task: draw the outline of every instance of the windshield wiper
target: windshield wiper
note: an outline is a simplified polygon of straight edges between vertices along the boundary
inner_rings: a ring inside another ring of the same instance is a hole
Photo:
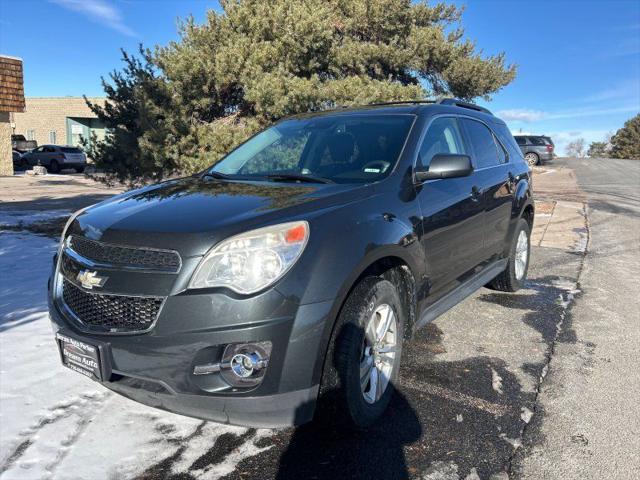
[[[213,171],[209,171],[202,174],[201,178],[205,178],[226,179],[231,179],[234,178],[230,175],[225,174],[218,172]]]
[[[264,175],[264,179],[265,178],[275,181],[298,181],[310,183],[316,183],[331,184],[336,183],[329,179],[323,177],[319,177],[310,175],[282,173],[280,174],[270,174]]]

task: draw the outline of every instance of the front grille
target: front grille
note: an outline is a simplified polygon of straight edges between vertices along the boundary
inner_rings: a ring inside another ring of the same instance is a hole
[[[77,318],[83,324],[92,329],[111,332],[126,332],[143,331],[149,329],[157,317],[163,302],[163,297],[144,297],[89,293],[76,286],[64,277],[62,283],[62,298],[66,306]]]
[[[117,266],[160,271],[179,272],[181,265],[181,260],[179,255],[176,251],[131,247],[108,244],[74,235],[70,237],[69,244],[70,248],[80,255],[96,263]]]

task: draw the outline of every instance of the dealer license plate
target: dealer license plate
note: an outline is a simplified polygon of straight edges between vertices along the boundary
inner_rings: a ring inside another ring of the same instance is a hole
[[[79,373],[95,380],[102,380],[99,351],[97,347],[59,333],[57,333],[56,337],[60,351],[63,365],[78,373]]]

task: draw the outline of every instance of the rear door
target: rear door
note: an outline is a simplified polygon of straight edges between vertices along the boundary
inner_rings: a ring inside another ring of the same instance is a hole
[[[44,146],[43,149],[43,153],[40,154],[40,160],[41,164],[46,166],[49,167],[51,163],[55,156],[55,148],[50,146]]]
[[[468,276],[473,273],[482,259],[483,245],[483,205],[475,174],[470,177],[429,180],[416,185],[416,191],[421,210],[422,235],[421,242],[427,261],[427,268],[430,285],[428,301],[430,304],[458,285]],[[417,161],[418,166],[428,166],[434,155],[440,153],[470,154],[469,149],[464,139],[458,117],[450,116],[436,117],[428,127],[421,143]]]
[[[486,263],[502,255],[505,248],[513,204],[513,184],[514,178],[509,166],[507,151],[487,124],[475,119],[464,118],[462,122],[473,149],[473,155],[476,167],[477,182],[481,185],[484,209],[484,243],[483,262]]]
[[[540,156],[544,156],[547,152],[547,145],[544,139],[540,137],[530,137],[528,138],[530,145],[531,143],[530,150],[536,152]]]

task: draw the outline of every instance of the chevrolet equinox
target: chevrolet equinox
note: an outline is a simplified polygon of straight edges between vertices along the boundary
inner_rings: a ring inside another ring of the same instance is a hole
[[[370,426],[386,409],[397,381],[403,345],[410,341],[413,333],[483,286],[509,292],[519,290],[527,275],[534,210],[530,170],[505,123],[483,108],[453,98],[433,102],[402,102],[297,115],[256,134],[205,172],[123,193],[74,214],[65,227],[49,284],[50,313],[62,364],[129,398],[165,410],[219,422],[264,427],[300,424],[320,415],[360,428]]]

